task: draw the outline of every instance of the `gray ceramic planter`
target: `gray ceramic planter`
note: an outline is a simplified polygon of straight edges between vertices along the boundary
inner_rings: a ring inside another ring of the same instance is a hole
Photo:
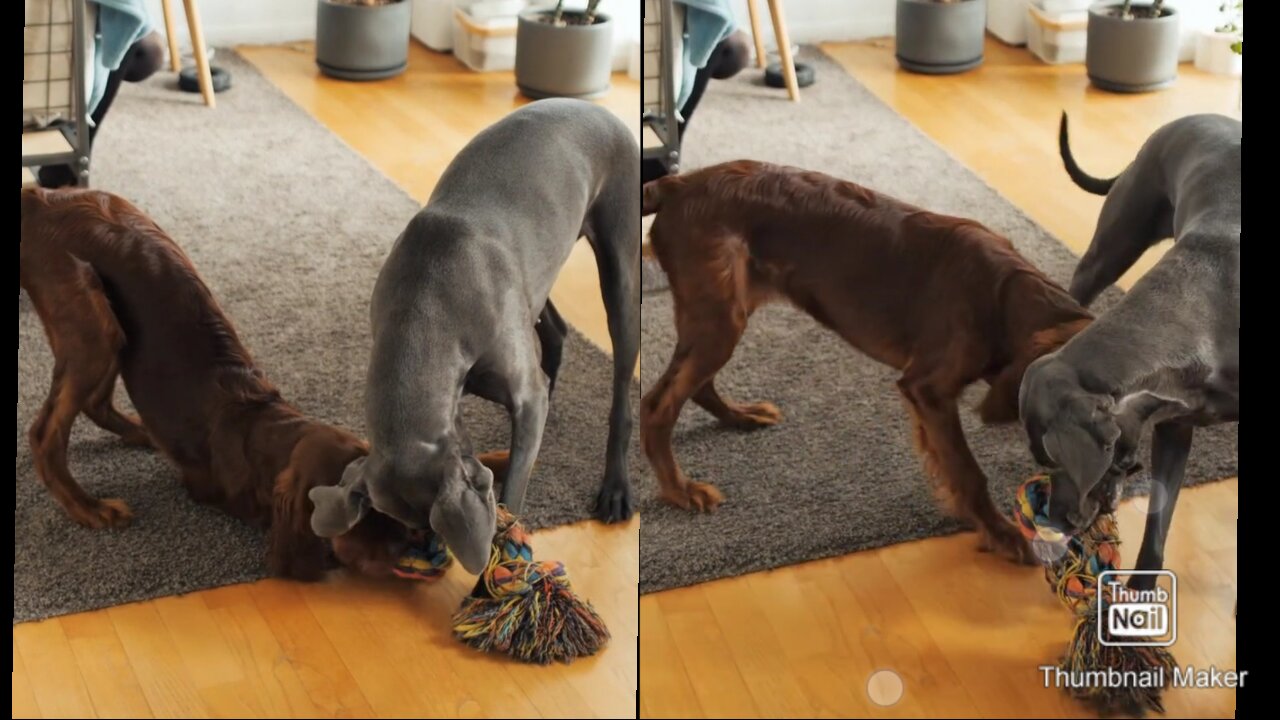
[[[606,94],[610,88],[613,57],[612,34],[613,25],[608,16],[597,12],[595,24],[556,26],[541,20],[551,14],[551,8],[529,8],[519,15],[517,33],[515,75],[518,88],[525,96],[536,99],[550,97],[594,98]]]
[[[374,80],[399,75],[407,66],[410,32],[411,2],[405,0],[377,6],[361,6],[346,4],[332,0],[317,0],[316,63],[325,75],[352,80]]]
[[[1165,7],[1161,18],[1143,18],[1121,19],[1118,14],[1119,3],[1093,5],[1089,11],[1087,32],[1086,69],[1092,84],[1102,89],[1117,92],[1144,92],[1168,87],[1176,81],[1180,46],[1179,17],[1173,8]]]
[[[977,67],[983,61],[986,20],[986,0],[964,0],[946,3],[933,0],[897,0],[896,15],[896,57],[901,67],[909,71],[930,74],[949,74],[961,72]]]

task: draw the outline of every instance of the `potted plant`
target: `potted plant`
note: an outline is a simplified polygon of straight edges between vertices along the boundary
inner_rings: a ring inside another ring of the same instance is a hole
[[[406,0],[317,0],[316,63],[325,75],[350,80],[375,80],[399,75],[407,66],[410,31],[411,3]]]
[[[1125,0],[1120,3],[1102,3],[1089,8],[1086,45],[1086,71],[1095,87],[1115,92],[1142,92],[1168,87],[1176,81],[1181,40],[1178,14],[1162,0],[1140,5]]]
[[[564,9],[564,0],[559,0],[554,7],[533,7],[520,12],[517,29],[515,75],[521,93],[531,98],[560,97],[592,98],[602,96],[609,91],[613,59],[612,32],[613,27],[609,17],[597,11],[601,0],[589,0],[587,7],[580,10]]]
[[[1222,18],[1221,22],[1211,30],[1202,31],[1197,37],[1195,60],[1196,68],[1216,74],[1238,76],[1242,74],[1243,0],[1229,0],[1220,7]]]
[[[949,74],[961,72],[977,67],[983,62],[987,6],[986,0],[896,0],[896,57],[901,67],[910,71],[929,74]]]

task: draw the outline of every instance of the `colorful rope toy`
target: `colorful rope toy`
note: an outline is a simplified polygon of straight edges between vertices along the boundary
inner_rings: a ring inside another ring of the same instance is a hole
[[[1066,535],[1048,526],[1050,476],[1042,474],[1032,477],[1019,487],[1014,518],[1045,568],[1045,576],[1058,597],[1076,616],[1074,635],[1058,667],[1076,677],[1084,677],[1087,672],[1113,669],[1122,673],[1135,672],[1135,677],[1151,677],[1157,669],[1166,682],[1161,686],[1143,687],[1138,682],[1131,686],[1111,687],[1104,683],[1083,687],[1073,684],[1067,689],[1070,695],[1105,712],[1119,710],[1140,715],[1147,710],[1164,713],[1161,697],[1176,664],[1169,651],[1159,647],[1119,647],[1103,645],[1099,638],[1098,614],[1099,610],[1098,576],[1103,572],[1117,569],[1120,563],[1119,536],[1114,514],[1101,514],[1087,530],[1077,535]],[[1109,591],[1103,590],[1102,603],[1108,602]]]
[[[563,563],[553,561],[535,561],[527,532],[506,508],[498,507],[497,527],[489,562],[472,591],[453,616],[454,635],[465,644],[486,652],[502,652],[524,662],[546,664],[555,661],[567,663],[581,657],[593,655],[608,642],[611,634],[590,603],[574,595]],[[434,534],[429,534],[398,562],[395,573],[404,578],[434,580],[441,578],[452,563],[452,556]]]
[[[405,579],[433,582],[442,578],[453,562],[453,558],[439,536],[432,532],[428,531],[416,535],[406,554],[399,559],[393,570],[394,574]]]

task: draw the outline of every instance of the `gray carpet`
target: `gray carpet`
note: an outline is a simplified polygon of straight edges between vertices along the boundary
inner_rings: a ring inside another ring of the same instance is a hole
[[[649,471],[642,489],[641,564],[642,592],[650,592],[961,530],[958,524],[940,514],[925,486],[920,463],[911,445],[907,418],[894,385],[896,373],[857,354],[806,316],[788,307],[774,306],[757,313],[732,361],[716,379],[721,392],[739,401],[772,400],[785,415],[781,425],[749,434],[726,430],[691,402],[683,412],[675,440],[676,454],[690,477],[715,483],[728,497],[715,515],[700,516],[659,504]],[[749,71],[730,81],[712,83],[685,136],[683,165],[690,169],[741,158],[780,162],[844,177],[936,211],[975,218],[1011,238],[1020,251],[1060,282],[1068,281],[1076,261],[1071,252],[826,57],[806,47],[802,58],[817,70],[817,84],[805,90],[802,104],[789,103],[783,92],[761,86],[760,73]],[[1009,507],[1017,483],[1035,470],[1019,427],[982,428],[974,413],[965,413],[965,429],[976,456],[991,479],[993,498]],[[644,296],[642,386],[647,389],[666,367],[675,339],[669,295],[651,292]],[[1238,425],[1198,432],[1187,476],[1192,484],[1235,475],[1237,466]],[[973,387],[964,402],[970,409],[981,397],[982,387]],[[1121,295],[1110,291],[1097,307],[1103,311]],[[1045,143],[1053,142],[1054,127],[1045,127]]]
[[[394,240],[420,205],[290,101],[240,58],[227,51],[218,60],[235,76],[235,85],[210,112],[196,95],[178,92],[169,73],[142,86],[125,85],[102,130],[94,154],[94,186],[121,194],[149,213],[186,249],[267,374],[304,412],[362,431],[362,388],[369,344],[367,306],[376,273]],[[132,527],[120,532],[89,531],[73,525],[36,479],[24,435],[47,391],[52,359],[36,317],[26,299],[19,299],[19,323],[14,591],[14,623],[260,578],[264,572],[261,534],[215,511],[192,503],[179,488],[176,472],[156,452],[127,449],[83,419],[77,424],[69,454],[72,472],[91,494],[128,500],[137,516]],[[528,495],[527,525],[539,529],[587,518],[602,471],[612,362],[576,332],[569,340],[539,462]],[[469,429],[480,448],[507,447],[509,431],[504,412],[472,398],[466,408]]]

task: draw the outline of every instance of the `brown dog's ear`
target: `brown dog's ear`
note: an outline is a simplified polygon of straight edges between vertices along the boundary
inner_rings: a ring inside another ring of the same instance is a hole
[[[1033,334],[1029,344],[1018,356],[997,375],[979,408],[980,417],[985,424],[1000,424],[1019,420],[1019,408],[1021,385],[1027,369],[1034,361],[1058,349],[1092,322],[1088,319],[1074,319]]]
[[[312,532],[310,520],[313,507],[307,495],[310,484],[301,477],[295,461],[276,477],[273,498],[272,520],[269,537],[268,566],[272,575],[306,581],[320,580],[325,570],[328,548],[325,542]]]

